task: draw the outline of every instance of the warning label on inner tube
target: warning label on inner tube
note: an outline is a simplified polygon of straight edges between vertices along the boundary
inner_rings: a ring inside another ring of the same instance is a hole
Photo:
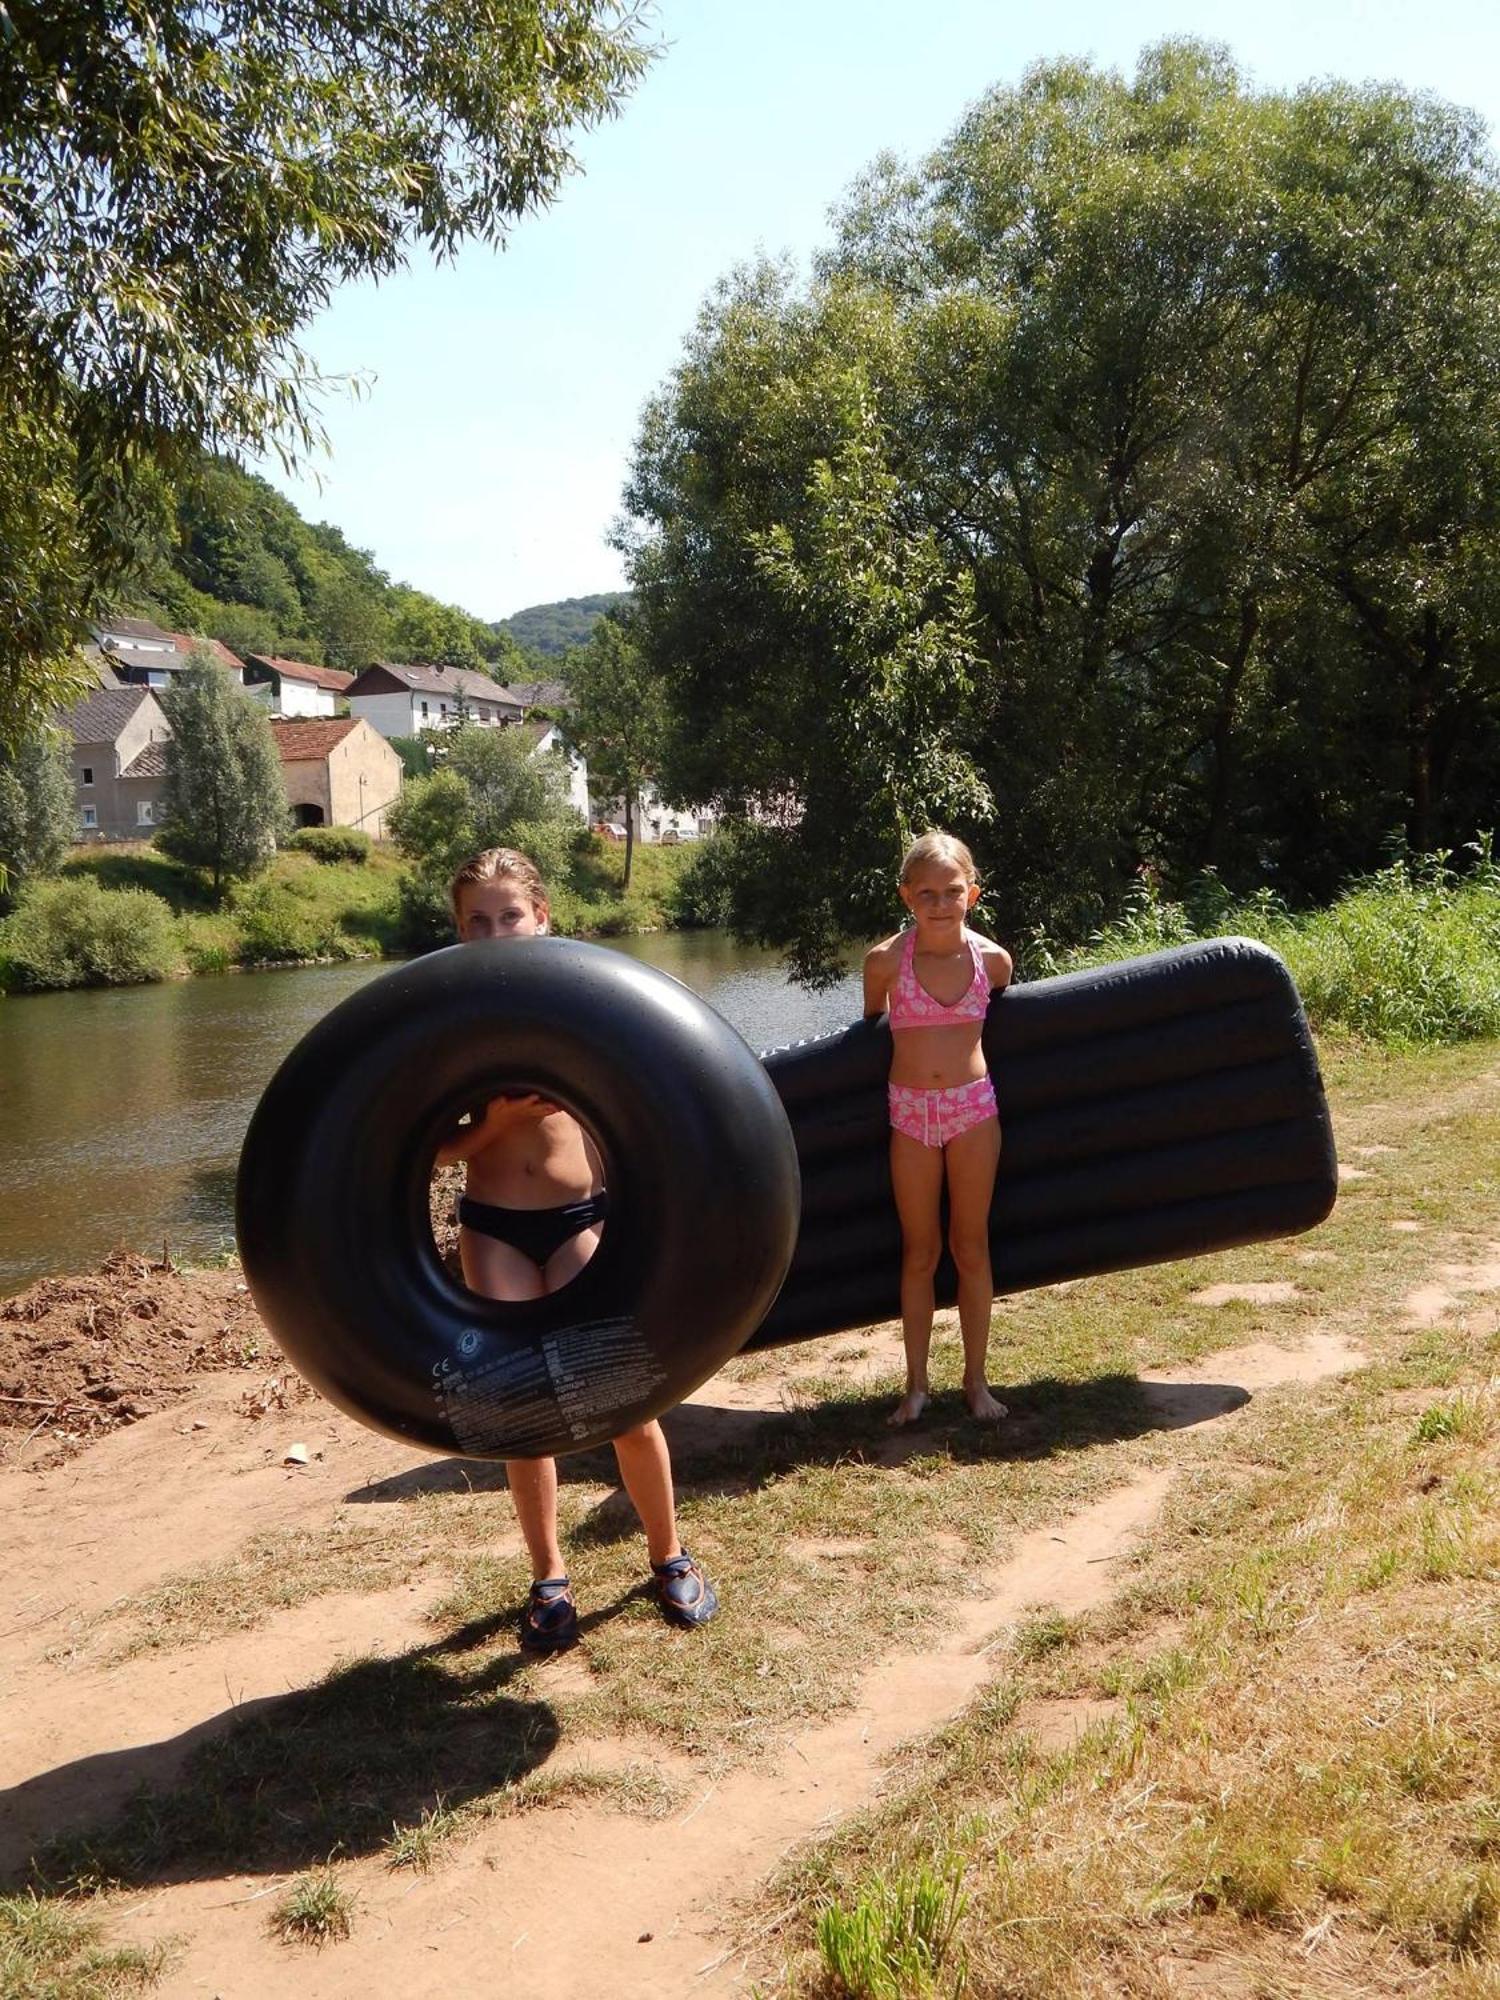
[[[667,1375],[630,1318],[582,1322],[544,1335],[536,1344],[494,1352],[491,1339],[473,1328],[460,1342],[460,1357],[444,1363],[433,1381],[438,1404],[459,1448],[469,1452],[525,1455],[551,1453],[567,1439],[582,1439],[617,1412],[629,1411],[665,1381]],[[475,1350],[472,1361],[462,1357],[471,1342]]]

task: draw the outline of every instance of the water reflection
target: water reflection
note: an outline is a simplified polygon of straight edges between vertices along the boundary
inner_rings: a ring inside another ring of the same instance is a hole
[[[0,1000],[0,1296],[45,1273],[84,1269],[120,1243],[155,1248],[164,1240],[188,1259],[216,1255],[232,1238],[234,1177],[242,1136],[261,1090],[284,1053],[330,1008],[389,967],[368,963],[205,978],[157,986]],[[852,975],[826,994],[809,994],[788,984],[775,954],[738,946],[719,932],[685,932],[614,941],[614,947],[668,972],[702,995],[758,1049],[843,1027],[859,1011],[858,981]]]

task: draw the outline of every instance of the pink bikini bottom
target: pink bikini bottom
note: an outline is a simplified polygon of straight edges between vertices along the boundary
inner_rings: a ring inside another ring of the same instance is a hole
[[[957,1086],[932,1089],[889,1084],[888,1095],[891,1128],[925,1146],[941,1149],[964,1132],[999,1115],[992,1079],[987,1075]]]

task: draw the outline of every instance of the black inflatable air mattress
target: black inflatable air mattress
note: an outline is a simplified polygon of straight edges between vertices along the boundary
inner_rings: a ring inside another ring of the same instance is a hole
[[[1226,938],[1010,989],[993,997],[983,1038],[1005,1134],[990,1227],[996,1293],[1214,1251],[1306,1230],[1329,1214],[1338,1186],[1332,1131],[1310,1032],[1290,974],[1275,952],[1248,940]],[[801,1221],[791,1268],[776,1303],[748,1345],[763,1348],[898,1316],[900,1239],[887,1170],[890,1029],[884,1020],[763,1056],[792,1126],[801,1172]],[[956,1297],[956,1274],[946,1256],[936,1279],[940,1304]]]

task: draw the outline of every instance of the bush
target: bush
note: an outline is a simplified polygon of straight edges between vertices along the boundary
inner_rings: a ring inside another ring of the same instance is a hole
[[[1199,936],[1234,933],[1270,944],[1287,960],[1312,1024],[1399,1048],[1500,1035],[1500,871],[1486,835],[1471,846],[1471,868],[1459,873],[1440,855],[1405,861],[1350,884],[1328,909],[1295,915],[1269,893],[1234,904],[1211,879],[1194,884],[1181,904],[1163,900],[1148,880],[1137,886],[1120,917],[1075,952],[1061,952],[1040,936],[1022,944],[1020,956],[1027,977],[1124,959]]]
[[[50,990],[83,986],[136,984],[165,980],[181,969],[182,957],[172,912],[160,898],[144,890],[108,890],[87,878],[43,881],[24,888],[11,915],[0,924],[0,984],[19,990]]]
[[[320,959],[348,959],[356,954],[333,914],[321,908],[289,882],[273,880],[262,882],[236,896],[233,913],[241,935],[239,958],[245,964],[289,963]]]
[[[362,864],[368,861],[371,849],[370,835],[358,828],[333,826],[302,827],[284,844],[288,847],[309,853],[318,861],[329,864],[344,863]]]
[[[691,857],[673,886],[670,897],[670,911],[674,925],[683,928],[715,928],[728,924],[732,906],[731,861],[733,834],[721,831],[700,842],[691,852]]]

